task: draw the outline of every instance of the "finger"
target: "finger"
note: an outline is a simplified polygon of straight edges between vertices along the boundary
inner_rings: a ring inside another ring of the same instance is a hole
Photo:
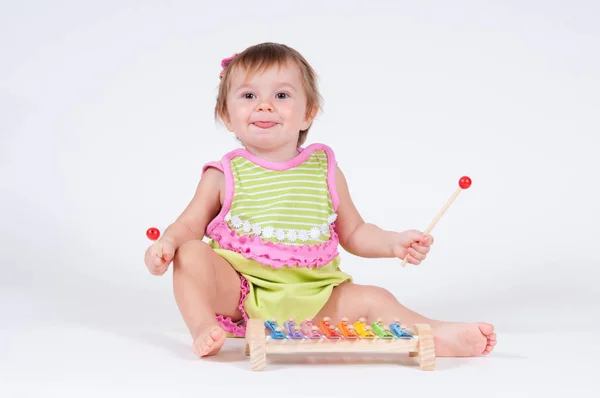
[[[152,275],[158,275],[159,269],[159,268],[155,266],[155,267],[150,268],[149,271]]]
[[[415,250],[417,252],[422,254],[426,254],[431,250],[429,246],[423,246],[415,244],[414,243],[411,247],[411,249]]]
[[[163,256],[163,248],[161,243],[157,242],[154,245],[156,253],[159,258],[162,258]]]
[[[164,263],[165,263],[163,259],[159,257],[155,257],[153,260],[153,265],[154,265],[156,269],[156,267],[160,267],[164,265]]]
[[[420,242],[423,244],[427,244],[425,245],[430,246],[432,245],[434,241],[433,236],[429,235],[425,235],[423,240]]]
[[[416,230],[408,230],[409,234],[408,236],[411,242],[418,242],[424,239],[425,238],[425,234],[423,232]]]
[[[163,252],[163,257],[166,262],[169,262],[173,259],[174,255],[174,248],[170,245],[166,245],[162,248]]]
[[[406,258],[408,263],[416,265],[418,265],[422,262],[412,256],[413,255],[407,254]]]
[[[426,256],[422,253],[418,251],[411,247],[412,248],[409,248],[408,252],[411,257],[420,261],[424,260]]]
[[[151,272],[153,275],[158,276],[162,275],[166,272],[167,268],[168,267],[163,266],[162,267],[158,267],[154,268]]]
[[[419,245],[426,246],[430,246],[431,244],[431,237],[428,235],[421,235],[420,237],[416,239],[415,243]]]

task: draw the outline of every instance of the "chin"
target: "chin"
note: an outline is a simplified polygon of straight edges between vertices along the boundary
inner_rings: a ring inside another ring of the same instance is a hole
[[[251,134],[244,137],[237,137],[243,142],[248,145],[259,147],[267,146],[268,147],[276,145],[278,140],[274,139],[275,138],[266,134]]]
[[[290,140],[296,140],[297,142],[298,137],[296,136],[294,137],[289,135],[282,132],[272,131],[264,130],[266,131],[254,132],[249,132],[243,137],[239,137],[241,141],[248,145],[263,149],[275,149],[279,148],[288,144]]]

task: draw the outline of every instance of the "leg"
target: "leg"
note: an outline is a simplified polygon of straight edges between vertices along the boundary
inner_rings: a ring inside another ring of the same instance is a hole
[[[403,306],[388,290],[375,286],[368,286],[349,283],[344,283],[335,287],[329,300],[316,316],[316,320],[328,315],[336,323],[345,316],[351,319],[366,318],[368,322],[373,322],[380,317],[384,323],[388,324],[395,320],[399,321],[402,325],[411,328],[416,324],[428,324],[432,327],[435,341],[435,356],[445,356],[456,357],[485,355],[491,352],[496,343],[496,336],[493,325],[485,323],[468,323],[446,322],[430,319]]]
[[[218,323],[216,317],[216,313],[229,316],[235,321],[242,319],[242,315],[238,308],[240,296],[240,279],[237,273],[229,263],[215,253],[213,249],[200,239],[184,243],[176,252],[173,264],[173,278],[175,298],[183,318],[193,338],[193,350],[200,357],[217,354],[225,341],[226,335]]]

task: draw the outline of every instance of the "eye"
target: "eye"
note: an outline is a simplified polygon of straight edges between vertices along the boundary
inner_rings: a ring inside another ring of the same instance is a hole
[[[289,97],[289,94],[288,93],[280,92],[282,93],[278,93],[277,96],[278,99],[285,99]]]
[[[255,98],[255,95],[252,93],[245,93],[241,96],[246,99],[251,99]]]

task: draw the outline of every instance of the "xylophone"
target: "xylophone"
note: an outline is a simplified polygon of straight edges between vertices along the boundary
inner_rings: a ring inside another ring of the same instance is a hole
[[[388,325],[384,324],[380,318],[369,324],[365,318],[360,318],[353,323],[347,318],[342,318],[336,326],[329,317],[325,317],[317,323],[312,319],[307,319],[297,324],[295,319],[291,318],[279,325],[276,319],[267,320],[257,319],[250,319],[247,326],[245,340],[245,355],[250,357],[252,371],[264,370],[266,366],[266,354],[305,353],[361,352],[366,353],[407,353],[412,357],[419,357],[419,365],[421,370],[435,370],[435,354],[433,333],[429,324],[417,324],[414,329],[405,328],[396,320]]]

